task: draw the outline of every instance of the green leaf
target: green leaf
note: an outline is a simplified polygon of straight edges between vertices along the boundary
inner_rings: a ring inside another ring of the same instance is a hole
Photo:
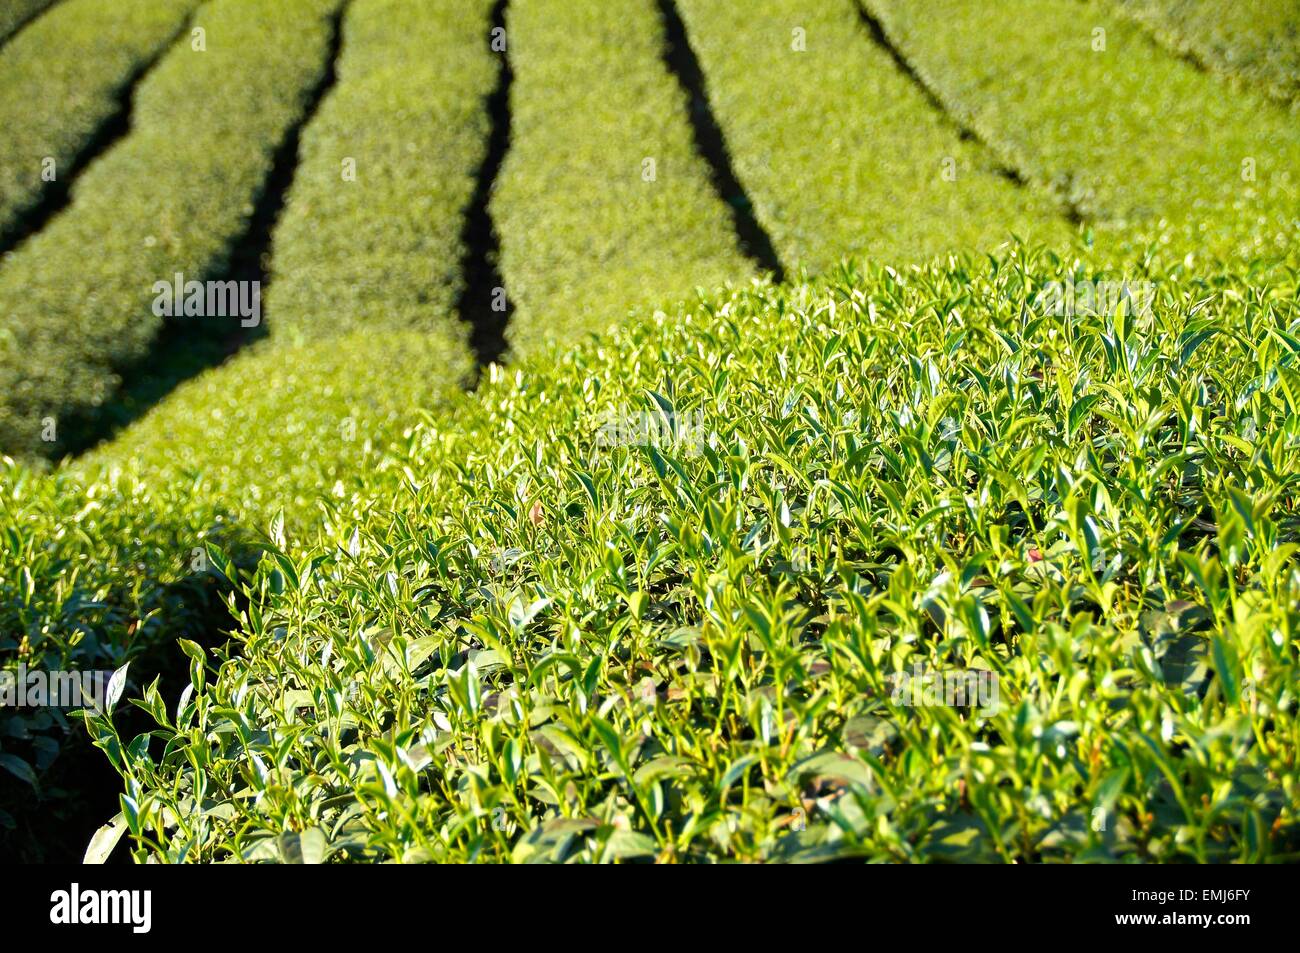
[[[1224,696],[1229,703],[1235,705],[1240,702],[1243,673],[1240,660],[1235,647],[1220,634],[1216,633],[1211,640],[1214,667],[1223,691]]]
[[[125,689],[127,682],[127,675],[130,666],[129,662],[114,672],[110,678],[106,691],[104,709],[105,714],[112,714]]]
[[[644,834],[636,831],[616,829],[606,843],[605,851],[608,858],[613,859],[627,859],[641,857],[653,857],[657,852],[658,848],[654,841]]]
[[[90,841],[83,858],[83,864],[104,864],[127,829],[127,825],[124,815],[119,812],[112,820],[97,830]]]
[[[14,755],[6,753],[0,753],[0,767],[2,767],[32,787],[39,788],[39,780],[33,768],[25,761]]]

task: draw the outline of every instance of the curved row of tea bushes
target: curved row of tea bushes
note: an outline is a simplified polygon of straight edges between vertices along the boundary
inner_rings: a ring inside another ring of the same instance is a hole
[[[241,586],[249,602],[234,643],[209,655],[192,645],[194,691],[182,700],[145,692],[154,738],[148,750],[101,719],[92,727],[123,771],[128,839],[137,860],[516,860],[1235,861],[1294,860],[1300,821],[1300,740],[1295,707],[1300,631],[1300,450],[1295,300],[1234,275],[1149,274],[1159,291],[1142,313],[1043,308],[1047,283],[1110,277],[1016,248],[924,267],[848,269],[813,285],[736,291],[658,321],[626,323],[601,340],[524,360],[416,431],[401,457],[367,481],[372,502],[334,520],[319,538],[278,542]]]
[[[130,662],[128,693],[178,665],[177,637],[212,641],[224,624],[219,602],[224,561],[247,559],[268,535],[280,541],[310,535],[321,522],[356,518],[368,497],[367,487],[391,465],[392,447],[413,423],[459,397],[474,368],[461,339],[438,330],[422,332],[354,333],[302,344],[265,342],[218,369],[181,386],[141,421],[74,465],[46,474],[0,459],[0,669],[112,671]],[[0,763],[10,783],[0,785],[0,853],[32,859],[63,857],[87,843],[66,844],[87,822],[85,809],[104,805],[85,796],[86,757],[96,758],[81,727],[51,709],[5,710],[0,713]],[[89,829],[107,818],[93,817]]]
[[[498,59],[489,50],[491,0],[438,0],[414,5],[407,0],[355,0],[346,15],[338,83],[303,133],[300,163],[286,211],[276,231],[267,312],[273,335],[318,336],[361,327],[376,333],[396,328],[453,327],[455,304],[464,287],[462,231],[477,172],[486,154],[489,124],[485,103],[498,75]]]
[[[5,131],[0,140],[0,238],[12,231],[25,212],[35,206],[53,181],[66,181],[77,172],[77,161],[109,120],[125,108],[122,101],[137,78],[183,27],[200,0],[65,0],[0,51],[0,127]]]
[[[311,93],[324,76],[340,0],[215,0],[199,9],[193,23],[202,35],[168,53],[136,92],[131,133],[82,175],[70,206],[0,266],[0,313],[7,317],[0,334],[0,452],[34,454],[58,452],[73,422],[91,416],[116,391],[120,370],[144,359],[165,320],[157,315],[155,283],[171,281],[176,273],[196,282],[221,276],[233,242],[243,233],[281,142],[300,118]],[[194,334],[227,334],[244,320],[237,316],[189,321]]]
[[[248,557],[267,527],[276,539],[308,531],[332,511],[349,512],[361,488],[383,468],[386,450],[415,419],[455,397],[472,378],[473,364],[462,328],[448,318],[449,304],[416,310],[412,295],[443,254],[460,254],[455,244],[463,197],[410,222],[405,234],[361,207],[337,209],[316,230],[305,227],[328,201],[326,165],[337,166],[328,151],[365,129],[356,119],[375,119],[375,102],[393,107],[385,128],[404,115],[410,137],[438,135],[445,152],[447,126],[419,122],[428,111],[383,100],[374,82],[400,78],[414,89],[431,76],[418,60],[434,40],[447,45],[428,69],[444,69],[463,49],[486,50],[487,4],[474,15],[449,3],[420,10],[388,0],[355,0],[345,17],[339,84],[304,135],[304,158],[275,238],[276,267],[312,267],[324,298],[311,299],[308,284],[294,283],[288,294],[268,295],[268,314],[280,316],[274,336],[223,366],[181,386],[139,421],[70,467],[44,479],[15,466],[6,471],[16,488],[0,518],[24,544],[9,553],[13,579],[32,576],[31,593],[2,593],[0,627],[24,636],[0,641],[0,660],[43,668],[114,669],[133,660],[132,687],[150,681],[163,661],[174,665],[176,637],[212,639],[220,569],[208,548]],[[87,754],[83,738],[66,738],[57,724],[38,714],[5,722],[28,737],[20,744],[0,744],[19,774],[29,770],[35,783],[0,801],[0,838],[32,857],[53,849],[51,817],[75,831],[78,807],[62,798],[61,781],[72,791]],[[294,342],[281,337],[282,327],[322,333],[296,314],[340,293],[340,269],[318,270],[321,263],[341,264],[338,237],[347,228],[357,235],[372,221],[386,223],[388,272],[373,288],[375,313],[359,315],[353,334],[338,320],[329,341]],[[418,205],[417,191],[426,188],[427,159],[405,145],[391,152],[375,140],[357,150],[359,173],[371,173],[370,199]],[[490,73],[483,52],[465,70],[460,165],[475,165],[484,149],[482,106]],[[392,274],[400,238],[408,240],[405,274]],[[425,329],[419,334],[393,327],[398,316]],[[391,321],[382,334],[374,334],[380,316]]]
[[[697,286],[710,287],[741,278],[753,269],[738,250],[730,213],[711,185],[707,166],[694,150],[685,95],[663,61],[666,40],[653,0],[575,0],[561,4],[516,0],[509,5],[507,33],[513,71],[511,144],[490,209],[501,238],[501,269],[515,308],[508,331],[510,343],[518,351],[605,327],[632,309],[690,296]]]
[[[1210,0],[1112,0],[1124,11],[1146,27],[1168,46],[1223,74],[1254,84],[1281,101],[1300,101],[1300,7],[1292,0],[1240,0],[1227,4]]]
[[[0,43],[2,43],[42,11],[50,6],[56,0],[6,0],[4,6],[0,8]]]
[[[1112,7],[1065,0],[1004,0],[993,5],[975,0],[941,0],[921,6],[889,0],[861,0],[878,14],[887,34],[948,105],[1030,180],[1051,188],[1097,224],[1097,246],[1122,258],[1124,251],[1159,244],[1208,257],[1250,257],[1282,254],[1293,245],[1300,202],[1300,142],[1294,117],[1264,97],[1240,90],[1158,46],[1142,29]]]
[[[785,263],[822,271],[848,255],[870,255],[894,261],[921,260],[948,250],[992,248],[1012,234],[1063,239],[1070,233],[1047,195],[1015,185],[978,143],[963,140],[958,129],[872,39],[853,0],[775,0],[754,6],[738,17],[734,6],[702,0],[676,0],[707,78],[709,95],[732,153],[737,172]]]
[[[404,426],[471,380],[474,362],[458,333],[435,327],[418,333],[391,330],[380,336],[356,331],[319,341],[265,341],[236,356],[229,363],[178,387],[138,422],[69,467],[91,483],[106,472],[124,471],[154,487],[187,482],[196,496],[221,502],[250,526],[259,526],[283,510],[291,527],[305,528],[318,516],[316,501],[338,497],[336,483],[359,487],[371,476],[362,462],[394,427]]]

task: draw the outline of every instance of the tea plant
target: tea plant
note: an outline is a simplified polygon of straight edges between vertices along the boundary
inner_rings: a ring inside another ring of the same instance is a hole
[[[1015,249],[997,257],[902,269],[850,266],[812,285],[741,290],[507,370],[423,426],[370,484],[372,505],[330,508],[320,539],[277,542],[239,586],[247,601],[231,646],[210,655],[190,644],[192,686],[179,701],[149,689],[135,702],[157,725],[149,734],[120,738],[108,718],[90,726],[125,780],[121,824],[138,859],[181,860],[991,860],[1295,860],[1300,854],[1296,717],[1300,455],[1300,318],[1293,295],[1270,292],[1231,274],[1194,276],[1182,267],[1141,272],[1159,288],[1151,310],[1057,313],[1040,304],[1048,282],[1116,277],[1048,254]],[[975,673],[998,689],[992,704],[951,704],[899,691],[907,678],[920,673]],[[665,425],[638,446],[602,440],[610,417],[648,411]],[[700,421],[704,444],[684,438],[686,421]]]
[[[487,146],[486,100],[497,76],[497,63],[488,46],[490,0],[447,0],[419,5],[400,0],[354,0],[346,14],[338,83],[304,133],[301,160],[285,214],[276,231],[267,311],[274,333],[312,337],[360,328],[376,331],[435,327],[456,329],[453,313],[464,283],[461,272],[463,220]]]
[[[145,358],[164,321],[154,313],[155,283],[182,273],[188,281],[213,278],[225,265],[271,167],[274,152],[301,112],[308,93],[324,74],[332,17],[342,0],[215,0],[199,9],[194,23],[205,32],[168,54],[137,91],[132,132],[81,177],[71,206],[6,260],[0,271],[0,311],[7,319],[0,333],[0,453],[56,454],[66,441],[58,426],[59,419],[94,415],[118,387],[118,369]],[[232,320],[191,321],[195,335],[231,333]]]
[[[52,4],[55,0],[7,0],[6,4],[0,9],[0,42],[4,42],[33,17]]]
[[[97,452],[46,475],[0,459],[0,669],[106,670],[130,663],[151,674],[172,663],[176,638],[209,639],[223,622],[218,592],[224,585],[218,563],[208,559],[206,547],[214,543],[235,564],[257,554],[273,521],[277,539],[308,533],[320,517],[320,504],[347,509],[362,497],[359,493],[393,458],[388,449],[424,413],[436,411],[467,383],[473,366],[461,341],[433,331],[343,335],[310,344],[265,343],[234,359],[228,366],[177,388],[153,413]],[[0,853],[20,838],[32,852],[53,840],[60,819],[78,805],[78,773],[87,754],[85,734],[58,712],[5,710],[0,718],[0,759],[15,775],[0,796]]]
[[[1166,52],[1112,6],[1063,0],[1012,0],[995,4],[958,0],[942,0],[922,6],[887,0],[862,0],[880,16],[888,34],[949,107],[1028,179],[1053,191],[1097,225],[1097,248],[1117,259],[1151,245],[1173,246],[1201,257],[1253,258],[1285,253],[1294,243],[1300,196],[1300,137],[1293,116],[1262,97],[1233,87]]]
[[[741,177],[784,262],[822,272],[848,255],[871,255],[894,261],[921,260],[944,251],[995,247],[1012,233],[1025,237],[1037,234],[1063,243],[1071,233],[1047,195],[1015,185],[998,169],[994,158],[977,143],[963,140],[959,129],[870,37],[853,0],[780,0],[755,6],[739,18],[733,6],[701,0],[676,0],[709,82],[709,92]]]
[[[1287,0],[1243,0],[1227,5],[1205,0],[1114,0],[1121,9],[1150,30],[1171,48],[1192,57],[1223,74],[1255,85],[1279,100],[1292,102],[1300,101],[1300,9]]]
[[[0,236],[5,236],[55,182],[65,182],[77,173],[76,162],[110,118],[116,114],[135,76],[176,37],[199,0],[70,0],[32,24],[23,36],[0,51],[0,125],[6,132],[0,144]]]
[[[210,0],[134,93],[130,131],[78,177],[71,205],[0,265],[0,450],[58,455],[74,426],[124,424],[114,440],[57,467],[0,457],[0,670],[116,670],[122,693],[105,714],[6,708],[0,714],[0,853],[31,858],[77,837],[93,799],[86,755],[121,776],[120,813],[94,842],[144,861],[779,861],[784,860],[1299,861],[1296,695],[1300,609],[1300,267],[1294,247],[1300,143],[1287,107],[1185,61],[1133,1],[898,4],[890,0],[705,4],[695,0],[511,1],[503,33],[490,0]],[[156,281],[246,272],[254,210],[260,236],[272,222],[267,338],[163,397],[148,377],[167,343],[188,362],[229,347],[223,326],[171,324],[151,310]],[[144,29],[66,77],[62,162],[114,111],[150,44]],[[453,314],[467,290],[511,297],[511,365],[490,367],[474,392],[467,329]],[[56,65],[78,50],[91,0],[67,0],[0,48],[0,74],[41,50]],[[795,282],[755,280],[745,195]],[[1276,35],[1272,20],[1234,11],[1218,21],[1237,50]],[[1196,44],[1216,43],[1191,4],[1160,4]],[[47,111],[9,105],[19,159]],[[499,239],[502,288],[482,280]],[[270,210],[298,159],[282,217]]]
[[[510,4],[506,31],[513,70],[511,146],[490,208],[502,240],[501,269],[516,307],[509,329],[511,346],[522,351],[604,327],[630,311],[744,277],[750,267],[738,250],[728,211],[712,188],[704,162],[694,152],[684,95],[663,62],[665,37],[653,0],[578,0],[560,5],[521,0]]]

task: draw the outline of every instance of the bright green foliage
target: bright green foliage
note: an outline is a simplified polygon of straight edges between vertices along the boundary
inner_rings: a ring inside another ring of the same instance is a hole
[[[741,279],[750,269],[736,245],[730,214],[711,186],[706,165],[694,152],[684,93],[664,64],[664,34],[653,0],[572,0],[563,4],[518,0],[510,4],[507,30],[514,73],[511,145],[491,208],[502,242],[501,269],[517,310],[511,315],[510,342],[524,352],[544,342],[607,327],[632,309],[690,296],[694,289]]]
[[[1156,45],[1138,26],[1109,8],[1063,0],[937,0],[923,5],[887,0],[864,0],[881,18],[888,34],[950,108],[1031,181],[1051,188],[1097,224],[1097,248],[1114,258],[1150,243],[1170,243],[1177,249],[1207,257],[1256,257],[1283,253],[1294,244],[1300,201],[1300,126],[1277,105],[1235,89]]]
[[[500,65],[485,48],[488,2],[352,0],[337,85],[308,130],[272,260],[269,340],[178,389],[111,443],[48,474],[0,459],[0,667],[129,668],[127,701],[87,727],[124,778],[123,816],[137,860],[1300,860],[1300,634],[1300,277],[1296,257],[1266,264],[1263,252],[1294,248],[1299,142],[1285,111],[1180,61],[1111,7],[1054,0],[869,4],[948,109],[990,145],[965,141],[858,21],[848,0],[735,5],[729,18],[697,0],[679,0],[737,170],[787,264],[825,264],[854,249],[895,261],[845,266],[811,283],[716,292],[654,319],[625,316],[752,273],[695,146],[654,0],[512,1],[513,144],[493,202],[521,360],[464,394],[473,363],[449,311],[462,288],[460,232],[489,125],[483,104]],[[84,174],[71,207],[0,269],[0,447],[35,447],[40,416],[92,410],[154,343],[153,282],[221,273],[283,140],[324,71],[339,0],[215,0],[197,12],[208,52],[180,44],[140,88],[131,135]],[[0,853],[31,855],[78,805],[86,739],[53,711],[4,711],[1,725]],[[1015,244],[980,256],[1013,229],[1067,242],[1054,200],[1073,203],[1097,228],[1086,262]],[[1156,283],[1150,309],[1090,305],[1089,279]],[[948,675],[987,694],[981,706],[949,704],[919,673]],[[614,331],[566,350],[542,344],[613,324]],[[901,260],[956,246],[971,253],[915,267]],[[1259,258],[1213,269],[1195,258],[1245,252]],[[1000,180],[996,162],[1026,174],[1030,189]]]
[[[104,670],[133,661],[138,671],[154,673],[172,664],[176,637],[199,638],[221,622],[216,587],[223,569],[207,548],[243,559],[268,527],[279,540],[306,532],[321,518],[321,505],[356,519],[363,488],[393,460],[388,448],[421,414],[437,409],[465,384],[473,368],[463,344],[441,333],[393,332],[385,335],[353,334],[303,345],[268,343],[239,356],[226,367],[182,386],[141,422],[76,465],[43,476],[11,463],[0,466],[0,667]],[[6,711],[0,718],[0,752],[32,772],[37,782],[0,797],[0,852],[48,850],[62,813],[77,805],[78,752],[85,758],[84,734],[70,739],[66,722],[49,711]]]
[[[61,442],[42,443],[43,420],[90,415],[115,391],[118,370],[145,357],[164,320],[154,315],[155,283],[183,273],[188,281],[215,277],[226,262],[231,242],[241,234],[282,139],[301,113],[309,93],[325,72],[333,15],[341,0],[214,0],[197,11],[194,27],[204,29],[205,52],[185,43],[167,55],[136,92],[132,133],[80,177],[72,206],[8,258],[0,272],[0,311],[7,319],[0,331],[0,451],[26,453],[57,452]],[[239,317],[192,323],[196,334],[231,332]]]
[[[35,14],[51,5],[54,0],[6,0],[0,8],[0,42],[4,41]]]
[[[281,509],[300,527],[317,516],[317,500],[341,496],[340,486],[362,486],[372,475],[365,460],[379,446],[448,393],[458,392],[472,378],[473,360],[458,334],[432,328],[426,332],[352,333],[326,341],[298,343],[269,341],[236,358],[229,366],[184,384],[133,427],[77,463],[74,469],[92,481],[101,469],[123,469],[156,487],[175,482],[179,474],[195,474],[190,492],[201,498],[225,501],[239,509],[243,523],[260,526]]]
[[[48,185],[51,172],[62,182],[77,172],[75,162],[106,121],[122,108],[121,100],[135,77],[178,33],[199,0],[69,0],[34,23],[23,35],[0,51],[0,127],[5,131],[0,141],[0,236],[11,229],[24,213],[37,203]]]
[[[362,327],[375,331],[448,325],[463,284],[461,272],[463,214],[487,146],[486,98],[496,79],[498,64],[488,48],[490,0],[443,0],[415,5],[406,0],[355,0],[346,14],[338,83],[304,133],[300,161],[286,214],[277,229],[267,311],[274,334],[322,335]]]
[[[192,646],[194,692],[181,703],[148,690],[139,703],[157,724],[153,740],[118,738],[105,720],[92,726],[126,778],[132,844],[138,859],[666,860],[1256,860],[1300,857],[1300,734],[1295,715],[1300,615],[1300,337],[1296,299],[1231,276],[1194,277],[1183,269],[1106,275],[1018,249],[998,257],[907,269],[848,270],[806,287],[749,289],[504,371],[426,426],[369,482],[373,503],[334,513],[318,541],[278,541],[242,587],[249,600],[235,643],[212,660]],[[1157,282],[1152,309],[1053,312],[1043,303],[1048,282],[1107,278]],[[899,680],[921,671],[994,673],[998,697],[980,708],[947,705]],[[1296,271],[1273,273],[1276,287],[1295,288]]]
[[[1234,0],[1230,4],[1218,0],[1114,0],[1118,6],[1152,31],[1161,41],[1222,73],[1255,84],[1280,100],[1300,101],[1300,6],[1293,0]]]
[[[734,5],[704,0],[677,0],[708,80],[709,96],[730,147],[736,169],[784,263],[822,271],[850,254],[867,254],[895,261],[918,260],[947,250],[992,248],[1013,233],[1065,239],[1070,232],[1047,196],[1016,185],[999,171],[985,148],[960,138],[958,129],[872,39],[860,19],[855,0],[776,0],[754,5],[738,17]]]

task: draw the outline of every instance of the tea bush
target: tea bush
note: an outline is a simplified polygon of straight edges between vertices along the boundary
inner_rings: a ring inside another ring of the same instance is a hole
[[[1226,75],[1254,84],[1280,100],[1294,102],[1300,100],[1300,10],[1291,0],[1243,0],[1230,4],[1215,3],[1211,0],[1116,0],[1121,9],[1148,28],[1167,45]]]
[[[1048,196],[1013,184],[978,143],[963,140],[958,129],[871,39],[853,0],[779,0],[759,5],[737,18],[733,7],[704,0],[676,0],[709,82],[709,93],[741,178],[784,262],[822,272],[847,255],[873,255],[893,261],[920,260],[947,250],[995,247],[1012,233],[1065,240],[1070,233]]]
[[[140,85],[130,134],[79,179],[72,205],[0,266],[0,447],[58,452],[40,439],[45,418],[111,417],[100,405],[127,377],[132,401],[155,361],[165,323],[150,313],[154,281],[231,269],[279,152],[321,86],[342,23],[338,80],[303,135],[295,184],[271,244],[270,337],[162,398],[157,406],[80,460],[51,468],[0,458],[0,669],[117,669],[122,695],[105,715],[0,711],[0,853],[26,858],[84,843],[100,800],[88,760],[121,776],[120,814],[100,833],[93,856],[122,839],[136,861],[1300,861],[1296,623],[1300,622],[1300,260],[1295,245],[1297,148],[1286,109],[1183,62],[1110,4],[863,0],[885,34],[875,37],[846,1],[730,6],[730,16],[694,0],[513,1],[507,17],[513,69],[509,126],[485,102],[512,74],[486,44],[500,5],[442,2],[213,0],[196,12],[207,50],[179,44]],[[786,263],[825,266],[850,249],[886,256],[784,284],[752,280],[733,196],[692,139],[699,83],[668,48],[678,5],[741,180]],[[485,194],[502,246],[501,270],[515,305],[511,367],[492,366],[473,393],[466,329],[452,321]],[[196,326],[183,356],[227,343]],[[504,128],[513,137],[495,193],[491,178]],[[1042,229],[1056,250],[1002,240]],[[1086,219],[1076,248],[1060,209]]]
[[[1151,245],[1166,245],[1207,258],[1251,259],[1284,254],[1294,245],[1300,199],[1300,136],[1293,116],[1262,97],[1234,87],[1159,48],[1141,29],[1110,7],[1065,0],[1010,0],[996,4],[959,0],[938,0],[923,7],[889,0],[862,0],[880,16],[887,33],[948,106],[1028,179],[1055,192],[1097,225],[1097,247],[1117,259]]]
[[[276,231],[267,313],[275,334],[315,336],[364,327],[373,332],[430,327],[453,328],[455,306],[464,286],[462,233],[464,217],[487,146],[486,99],[497,77],[497,60],[488,50],[490,0],[443,0],[419,5],[397,0],[355,0],[346,14],[338,83],[304,133],[301,160],[285,214]]]
[[[21,217],[40,201],[53,174],[61,182],[76,174],[78,160],[109,119],[122,110],[122,100],[137,77],[177,35],[199,0],[68,0],[37,21],[19,38],[0,51],[0,125],[6,132],[0,144],[0,237],[14,230]]]
[[[1138,262],[1123,276],[1015,248],[998,256],[909,268],[847,267],[815,284],[734,291],[669,318],[632,324],[568,351],[535,356],[423,424],[368,486],[372,504],[332,508],[321,537],[278,541],[239,586],[247,599],[233,643],[211,656],[190,644],[192,688],[179,700],[148,689],[137,703],[156,726],[132,739],[99,718],[92,729],[125,780],[121,823],[138,860],[989,860],[1295,860],[1300,854],[1296,716],[1300,457],[1300,315],[1294,297],[1242,279]],[[1047,307],[1050,282],[1152,280],[1151,307]],[[929,678],[977,677],[993,697],[945,697]],[[1294,265],[1277,273],[1294,289]]]
[[[434,411],[466,384],[473,368],[463,343],[444,333],[397,332],[380,336],[357,333],[305,344],[264,343],[217,371],[183,385],[142,421],[84,459],[45,475],[0,459],[0,669],[113,670],[131,662],[152,676],[174,662],[176,638],[209,639],[222,622],[220,565],[206,556],[211,544],[237,564],[259,549],[269,526],[277,538],[305,533],[321,518],[321,505],[347,513],[361,490],[392,459],[388,449],[423,414]],[[87,752],[84,730],[73,734],[65,716],[53,710],[5,710],[0,717],[0,764],[13,776],[0,786],[0,852],[40,857],[81,807],[77,780]]]
[[[246,224],[282,139],[300,116],[310,92],[323,76],[338,0],[214,0],[197,11],[194,27],[205,30],[202,52],[194,40],[171,51],[138,89],[131,133],[81,177],[71,206],[6,260],[0,271],[0,313],[8,318],[0,331],[0,452],[56,454],[64,444],[71,420],[92,416],[119,386],[118,370],[145,358],[164,321],[154,314],[155,284],[181,273],[190,281],[218,277]],[[199,335],[229,333],[240,319],[225,318],[189,324]]]
[[[712,188],[705,163],[695,154],[683,92],[663,61],[666,39],[652,0],[578,0],[560,5],[518,0],[509,6],[507,33],[513,71],[511,146],[490,208],[501,237],[501,267],[514,307],[508,334],[512,346],[521,351],[602,328],[633,309],[691,296],[696,286],[711,287],[746,276],[751,267],[738,250],[729,212]]]
[[[6,4],[0,10],[0,43],[4,42],[33,17],[51,5],[55,0],[7,0]]]

